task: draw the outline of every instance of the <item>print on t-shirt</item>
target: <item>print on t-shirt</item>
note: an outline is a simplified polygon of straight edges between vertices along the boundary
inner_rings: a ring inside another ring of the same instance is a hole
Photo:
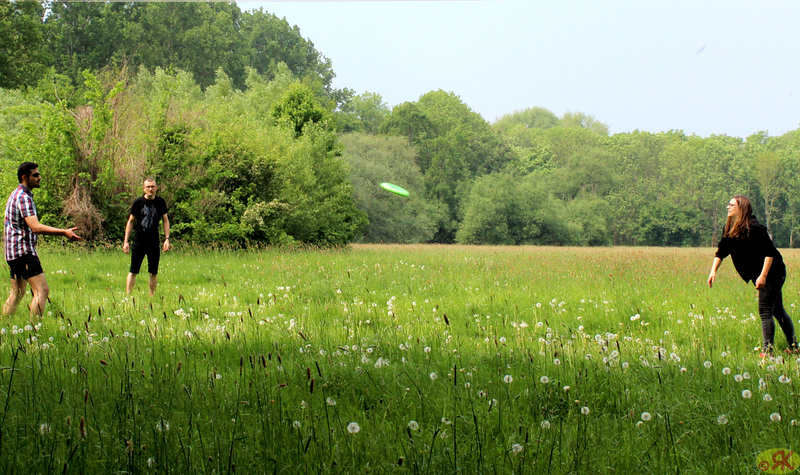
[[[148,231],[157,225],[159,216],[157,215],[157,211],[156,206],[148,203],[143,206],[142,213],[142,221],[141,223],[143,230]]]

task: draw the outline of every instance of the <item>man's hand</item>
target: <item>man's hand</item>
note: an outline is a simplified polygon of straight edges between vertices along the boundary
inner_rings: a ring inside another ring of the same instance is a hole
[[[130,249],[129,243],[128,242],[124,242],[123,245],[123,252],[126,254],[128,254]]]
[[[78,229],[77,227],[71,227],[73,228],[65,229],[64,236],[73,241],[78,241],[82,240],[82,237],[78,236],[74,231]]]

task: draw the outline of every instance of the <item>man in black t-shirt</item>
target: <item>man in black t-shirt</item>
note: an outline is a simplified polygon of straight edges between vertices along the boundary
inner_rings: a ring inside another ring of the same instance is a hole
[[[143,184],[144,196],[134,199],[126,226],[123,247],[123,252],[131,254],[131,264],[126,283],[126,292],[130,294],[135,284],[135,280],[145,256],[148,260],[149,282],[150,296],[156,292],[158,268],[161,250],[167,252],[170,248],[170,227],[165,199],[155,195],[158,187],[154,178],[147,177]],[[163,220],[163,225],[165,238],[162,246],[159,241],[158,221]],[[135,229],[132,245],[128,246],[131,231]]]

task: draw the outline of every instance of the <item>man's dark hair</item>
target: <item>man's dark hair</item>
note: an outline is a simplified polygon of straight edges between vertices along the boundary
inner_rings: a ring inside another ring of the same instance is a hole
[[[38,164],[31,162],[23,162],[19,167],[17,173],[18,178],[18,182],[21,183],[23,176],[29,176],[33,170],[39,168]]]

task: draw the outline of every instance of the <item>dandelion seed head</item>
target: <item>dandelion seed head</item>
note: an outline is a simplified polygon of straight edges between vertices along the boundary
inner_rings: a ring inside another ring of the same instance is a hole
[[[651,414],[648,412],[643,412],[641,415],[641,420],[645,422],[650,421],[651,419]]]
[[[347,431],[352,434],[356,434],[360,431],[360,427],[358,423],[354,422],[350,422],[347,427]]]
[[[729,421],[726,415],[724,414],[722,414],[718,416],[717,421],[719,425],[726,425]]]
[[[413,420],[408,423],[408,428],[411,430],[415,431],[419,430],[419,424],[415,421]]]
[[[741,394],[743,398],[748,399],[752,397],[752,394],[750,390],[744,389]]]
[[[543,376],[540,378],[540,382],[543,384],[548,384],[550,381],[548,377],[547,376]]]
[[[770,420],[774,422],[778,422],[781,421],[781,416],[779,413],[775,412],[770,415]]]
[[[511,449],[513,453],[519,453],[523,451],[523,447],[521,444],[517,443],[516,443],[512,445]]]
[[[541,428],[544,429],[549,429],[551,426],[550,422],[547,420],[543,420],[541,423]]]

